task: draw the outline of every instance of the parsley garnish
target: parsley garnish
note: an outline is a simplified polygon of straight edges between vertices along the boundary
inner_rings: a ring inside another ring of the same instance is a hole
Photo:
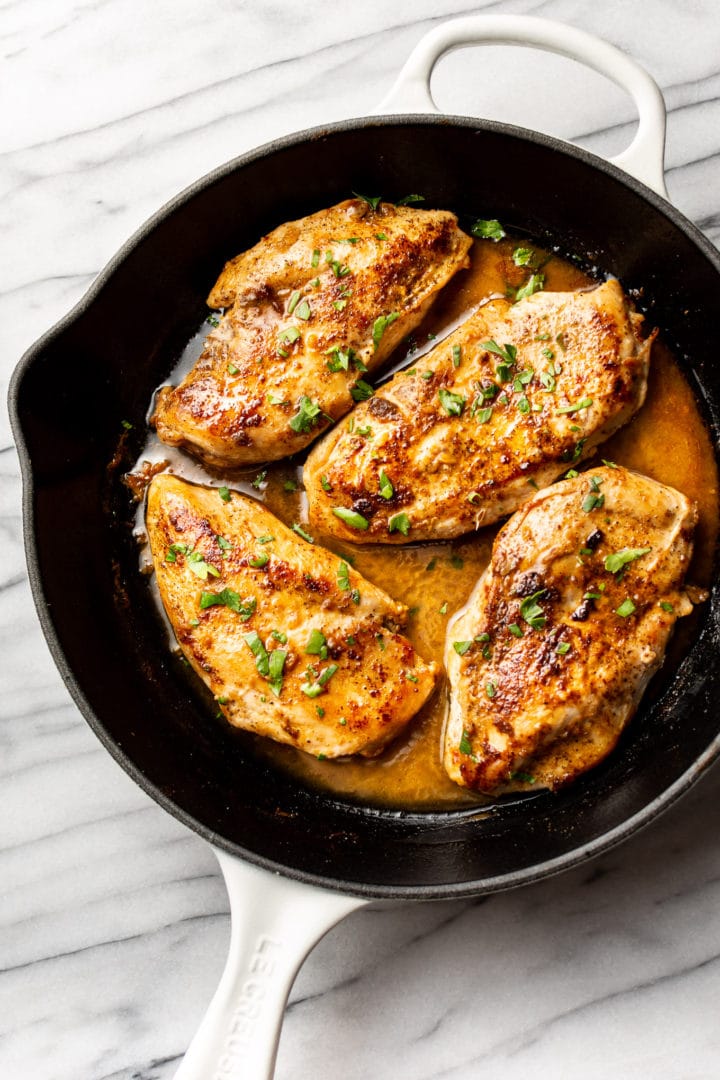
[[[640,558],[651,551],[650,547],[636,549],[624,548],[615,553],[608,555],[605,559],[604,563],[605,569],[612,573],[616,573],[622,570],[627,564]]]
[[[399,207],[410,205],[416,203],[425,201],[425,197],[417,194],[411,194],[402,198],[394,204]]]
[[[538,598],[546,594],[547,589],[541,589],[531,595],[523,600],[520,605],[520,613],[522,618],[533,629],[538,630],[546,626],[547,618],[542,609],[537,602]]]
[[[660,605],[663,610],[668,613],[674,614],[674,608],[671,603],[664,601],[660,601]]]
[[[383,196],[369,197],[353,191],[352,194],[357,198],[365,202],[375,211],[380,203]]]
[[[354,401],[359,402],[367,400],[374,395],[374,388],[363,380],[359,380],[350,390],[351,395]]]
[[[305,653],[307,654],[320,656],[323,660],[327,659],[328,653],[327,641],[321,630],[313,629],[310,634],[308,641],[305,647]]]
[[[467,731],[463,730],[459,748],[460,753],[469,756],[472,754],[472,748]]]
[[[389,533],[397,531],[401,533],[403,536],[407,537],[411,523],[407,514],[403,512],[392,516],[388,522],[388,529]]]
[[[223,502],[229,502],[231,498],[231,494],[229,488],[223,485],[218,489],[218,493]]]
[[[314,541],[314,538],[304,530],[302,528],[298,523],[293,523],[292,527],[292,531],[293,531],[307,542],[313,545]]]
[[[228,587],[217,593],[202,591],[200,599],[200,609],[206,609],[213,606],[225,606],[240,616],[242,622],[247,622],[256,610],[257,602],[254,597],[247,597],[243,601],[238,593]]]
[[[545,275],[541,273],[533,273],[527,283],[518,289],[515,296],[516,302],[529,297],[538,291],[544,289],[545,279]]]
[[[453,642],[453,647],[457,654],[461,656],[465,654],[469,650],[473,643],[471,639],[467,641],[459,641]]]
[[[350,527],[355,529],[364,531],[369,528],[369,521],[362,515],[346,507],[332,507],[332,513]]]
[[[203,556],[199,552],[189,551],[186,555],[187,565],[193,574],[205,582],[209,575],[215,577],[220,577],[220,572],[211,564],[207,563]]]
[[[324,692],[326,685],[338,669],[338,664],[331,664],[321,672],[314,683],[302,684],[301,689],[308,697],[315,698]]]
[[[252,487],[257,490],[261,488],[267,476],[267,470],[261,471],[252,482]]]
[[[340,589],[346,591],[350,589],[349,572],[349,567],[347,563],[343,561],[341,561],[338,568],[337,575],[337,582]]]
[[[555,652],[560,655],[564,655],[568,653],[571,647],[568,642],[560,642],[556,647]]]
[[[321,411],[320,407],[304,394],[298,401],[298,411],[289,421],[289,426],[297,433],[308,433],[313,426],[318,423],[318,419],[321,415]]]
[[[515,363],[517,355],[517,347],[507,342],[503,348],[492,339],[480,343],[480,347],[489,352],[496,354],[504,360],[506,364],[511,366]]]
[[[393,312],[389,314],[381,316],[375,319],[373,326],[372,337],[374,349],[377,350],[386,328],[399,318],[399,312]]]
[[[589,408],[593,403],[593,398],[585,398],[577,403],[561,407],[556,410],[556,415],[570,414]]]
[[[636,606],[630,598],[626,598],[616,610],[616,614],[624,618],[628,617],[636,611]]]
[[[381,470],[379,477],[379,492],[384,499],[388,500],[392,498],[394,494],[394,487],[384,470]]]
[[[280,331],[278,335],[278,340],[285,344],[291,344],[300,338],[300,332],[296,326],[290,326]]]
[[[505,237],[506,233],[499,221],[495,219],[478,219],[471,227],[471,232],[475,237],[491,239],[497,241]]]
[[[439,398],[442,406],[448,415],[453,416],[461,416],[465,406],[466,402],[465,398],[441,387],[438,392]]]
[[[531,266],[535,258],[535,253],[531,248],[517,247],[512,254],[512,260],[517,267]]]

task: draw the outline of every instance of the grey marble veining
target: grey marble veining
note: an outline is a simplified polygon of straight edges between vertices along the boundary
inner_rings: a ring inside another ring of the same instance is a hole
[[[22,351],[75,303],[120,244],[168,198],[214,166],[279,134],[369,111],[384,96],[413,45],[440,19],[483,11],[532,13],[560,19],[606,37],[641,60],[663,86],[669,111],[667,166],[671,199],[716,243],[720,238],[720,7],[712,0],[691,3],[564,0],[464,4],[459,0],[411,0],[360,5],[178,0],[6,0],[0,6],[0,236],[1,368],[3,387]],[[720,849],[716,841],[720,776],[716,768],[680,804],[629,843],[578,870],[518,891],[479,900],[363,909],[346,919],[317,946],[300,973],[287,1011],[277,1070],[278,1080],[474,1080],[485,1076],[638,1080],[710,1080],[720,1075]],[[220,977],[228,936],[227,898],[213,857],[205,845],[152,803],[108,757],[73,706],[44,645],[29,591],[22,548],[18,468],[5,413],[0,414],[0,678],[3,706],[0,722],[0,1076],[13,1080],[160,1080],[171,1077]],[[432,86],[441,107],[541,128],[581,142],[597,153],[617,153],[632,135],[633,107],[620,92],[566,61],[501,49],[457,53],[439,63]]]

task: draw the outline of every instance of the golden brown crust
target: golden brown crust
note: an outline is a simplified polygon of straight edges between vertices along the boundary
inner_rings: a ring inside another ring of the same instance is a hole
[[[303,449],[334,420],[345,414],[354,405],[351,391],[363,374],[380,366],[400,340],[420,322],[437,292],[466,263],[471,241],[458,227],[456,216],[446,211],[427,211],[381,203],[375,212],[363,201],[354,198],[300,220],[283,224],[225,266],[208,299],[211,306],[227,309],[217,328],[208,335],[202,355],[178,387],[165,387],[159,392],[153,422],[162,441],[186,448],[213,466],[236,466],[281,458]],[[304,422],[294,420],[305,396],[318,410]],[[395,315],[379,336],[376,319]],[[333,356],[332,349],[341,349],[344,356]]]
[[[452,705],[445,737],[444,761],[447,772],[455,782],[489,794],[564,785],[609,753],[636,707],[652,674],[660,667],[674,622],[693,608],[682,585],[691,554],[696,508],[679,492],[625,469],[604,467],[591,470],[546,489],[510,519],[495,541],[491,563],[461,616],[449,628],[446,651]]]
[[[395,376],[315,446],[303,471],[312,524],[345,540],[358,540],[358,533],[334,516],[333,507],[354,508],[370,522],[362,542],[397,543],[457,536],[496,521],[516,509],[575,462],[587,456],[636,412],[645,398],[650,344],[637,336],[638,321],[615,280],[588,291],[573,293],[538,293],[513,305],[501,298],[487,303],[413,368]],[[485,346],[489,342],[517,351],[512,365]],[[409,518],[407,537],[391,522],[399,513]],[[394,488],[390,498],[383,497],[383,472]]]
[[[397,627],[405,621],[406,610],[329,551],[304,541],[255,501],[233,491],[225,503],[216,489],[195,486],[166,473],[154,478],[148,491],[147,529],[161,599],[180,646],[193,668],[218,700],[222,712],[232,724],[320,756],[375,755],[411,719],[433,691],[438,665],[424,662]],[[246,636],[256,634],[269,658],[284,651],[279,693],[274,693],[270,675],[261,673]],[[320,652],[306,652],[312,634],[321,634],[326,644]],[[308,696],[307,691],[335,665],[326,682]],[[222,594],[231,602],[202,605]]]

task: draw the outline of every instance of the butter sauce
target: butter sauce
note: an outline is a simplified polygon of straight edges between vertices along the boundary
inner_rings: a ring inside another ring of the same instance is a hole
[[[709,584],[718,529],[718,475],[711,443],[691,389],[666,347],[657,341],[653,347],[647,401],[634,420],[602,446],[602,456],[677,488],[699,504],[700,517],[689,581],[702,586]],[[419,810],[460,808],[488,801],[452,784],[441,766],[441,742],[447,711],[447,688],[443,677],[431,699],[397,740],[375,759],[319,761],[295,749],[248,735],[256,754],[304,783],[367,805]],[[314,540],[352,562],[354,568],[410,608],[406,632],[421,656],[442,661],[449,622],[466,603],[478,579],[488,563],[497,525],[455,541],[391,547],[346,545],[316,532]],[[430,350],[480,305],[526,283],[531,270],[514,265],[512,254],[519,242],[507,239],[497,242],[477,240],[472,248],[470,269],[460,272],[440,295],[426,319],[396,353],[376,383],[380,383]],[[307,528],[306,500],[302,488],[302,466],[295,458],[243,471],[216,473],[181,451],[164,445],[152,431],[133,471],[136,476],[164,469],[193,482],[219,487],[225,484],[256,498],[288,525],[296,522]],[[521,240],[538,254],[547,291],[570,291],[594,287],[595,280],[558,255]],[[205,324],[189,343],[169,381],[176,383],[196,360],[209,327]],[[144,541],[144,508],[140,506],[135,530],[139,540]],[[146,546],[141,548],[141,567],[149,570]]]

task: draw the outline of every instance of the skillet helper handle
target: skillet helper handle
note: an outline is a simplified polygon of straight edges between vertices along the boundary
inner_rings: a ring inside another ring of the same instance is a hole
[[[442,55],[457,48],[494,44],[527,46],[558,54],[585,64],[626,90],[634,101],[639,117],[638,129],[631,143],[623,153],[609,160],[665,198],[669,198],[664,181],[664,155],[666,124],[666,111],[661,91],[649,73],[629,56],[602,39],[560,22],[522,15],[479,15],[454,20],[436,27],[419,42],[406,62],[390,92],[374,111],[375,115],[405,113],[438,113],[429,88],[433,68]]]
[[[229,893],[232,925],[228,960],[213,1000],[178,1070],[174,1080],[272,1080],[285,1004],[297,971],[310,950],[330,928],[366,901],[325,890],[262,870],[215,848]]]

